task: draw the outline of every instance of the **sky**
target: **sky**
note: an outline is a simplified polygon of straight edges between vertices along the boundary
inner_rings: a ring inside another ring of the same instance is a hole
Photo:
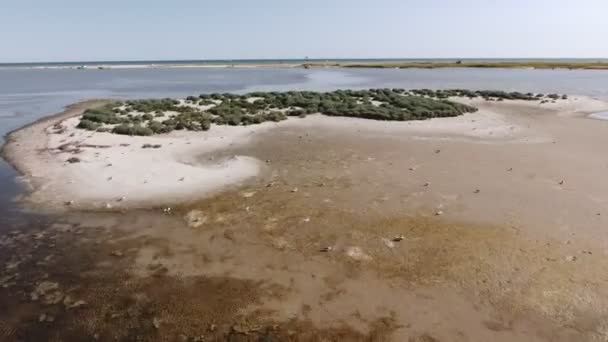
[[[186,0],[161,1],[157,0],[0,0],[0,63],[15,62],[137,60],[227,59],[342,58],[608,58],[608,0],[352,0],[226,0],[222,1]]]

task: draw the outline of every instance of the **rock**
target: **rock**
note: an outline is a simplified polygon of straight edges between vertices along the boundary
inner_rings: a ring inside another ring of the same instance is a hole
[[[184,218],[190,228],[197,228],[203,225],[207,220],[207,218],[201,210],[191,210],[191,211],[187,213],[184,217]]]
[[[254,196],[255,195],[255,191],[251,191],[253,192],[246,192],[242,193],[242,196],[245,198],[250,198]]]
[[[570,256],[566,256],[565,259],[568,262],[573,262],[577,260],[577,257],[572,255],[568,255]]]
[[[74,163],[79,163],[81,160],[79,158],[75,157],[72,157],[66,160],[66,161],[71,164]]]
[[[0,278],[0,286],[4,286],[4,285],[9,283],[9,282],[15,278],[15,274],[11,274]]]
[[[283,237],[272,238],[272,245],[276,248],[280,250],[291,249],[292,247],[287,240]]]
[[[87,304],[84,300],[79,300],[75,301],[71,296],[67,295],[64,299],[63,302],[64,306],[68,309],[72,309],[77,308],[83,306]]]
[[[441,150],[440,149],[436,149],[434,152],[437,154],[441,152]]]
[[[306,218],[302,219],[302,222],[306,223],[310,222],[310,217],[304,217]]]
[[[111,204],[106,202],[105,204],[105,208],[107,209],[111,209],[112,207],[112,205]]]
[[[75,204],[73,203],[75,203],[74,200],[71,200],[63,203],[68,206]]]
[[[512,168],[509,168],[506,170],[510,172],[513,171],[513,168],[511,167]]]
[[[395,242],[399,242],[405,239],[405,236],[403,235],[398,235],[394,237],[393,237],[392,241]]]
[[[211,324],[209,327],[209,331],[211,332],[215,332],[217,329],[217,325],[215,324]]]
[[[333,251],[333,247],[331,246],[326,246],[328,247],[324,247],[320,249],[320,252],[329,252]]]
[[[564,180],[560,180],[558,183],[559,185],[563,185],[564,184]]]
[[[422,185],[425,187],[426,187],[430,186],[430,182],[426,182]]]
[[[476,190],[475,189],[473,193],[477,194],[481,192],[479,191],[481,190],[477,189]]]
[[[223,233],[224,238],[231,241],[235,241],[235,236],[234,231],[230,230],[231,229],[226,229]]]
[[[394,248],[395,246],[394,242],[386,238],[381,238],[381,240],[386,247],[390,248]]]
[[[158,144],[151,144],[147,143],[142,145],[142,148],[146,149],[149,148],[157,149],[162,147],[162,145]]]
[[[178,180],[181,182],[183,182],[185,179],[185,177],[182,177]]]
[[[356,246],[350,246],[352,247],[348,247],[346,251],[346,255],[355,260],[360,261],[367,261],[372,260],[372,257],[363,252],[363,251],[360,247]]]
[[[43,323],[44,322],[52,323],[55,320],[53,316],[49,314],[43,313],[39,315],[39,322]]]
[[[298,187],[294,188],[290,191],[293,193],[294,193],[298,192],[298,188],[296,188]]]
[[[159,318],[155,317],[154,317],[152,321],[152,323],[155,329],[159,329],[161,325],[162,321]]]
[[[118,199],[117,200],[118,202],[122,202],[126,200],[126,198],[127,197],[123,196]]]
[[[32,293],[30,295],[32,299],[33,300],[37,300],[41,297],[45,296],[49,293],[56,291],[59,289],[59,284],[55,282],[47,281],[41,281],[43,282],[39,283]]]
[[[436,216],[440,216],[443,215],[443,211],[440,210],[435,213]]]
[[[110,253],[112,257],[113,256],[118,257],[122,257],[123,255],[123,253],[122,252],[118,250],[115,250]]]
[[[269,187],[267,188],[274,186],[274,184],[275,183],[271,182],[267,184],[266,183],[266,187]]]
[[[47,305],[54,305],[59,303],[63,301],[64,295],[61,291],[57,290],[58,291],[51,292],[44,295],[43,298],[42,302]]]

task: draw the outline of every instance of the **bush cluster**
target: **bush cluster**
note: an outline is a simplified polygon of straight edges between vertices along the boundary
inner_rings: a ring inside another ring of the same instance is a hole
[[[210,129],[211,124],[226,125],[244,125],[257,124],[267,121],[281,121],[290,116],[304,117],[309,114],[316,113],[333,116],[342,116],[382,120],[404,121],[409,120],[421,120],[438,117],[450,117],[477,111],[475,107],[449,101],[449,97],[483,98],[487,100],[534,100],[567,98],[567,96],[485,90],[474,91],[461,89],[439,90],[422,89],[408,90],[398,88],[386,89],[352,90],[338,90],[330,92],[297,91],[277,92],[257,92],[241,95],[226,93],[202,94],[198,96],[188,96],[185,100],[185,105],[177,100],[168,98],[158,99],[134,100],[109,104],[103,107],[85,111],[77,128],[108,131],[118,134],[135,135],[147,135],[167,133],[176,130],[204,131]],[[113,128],[102,127],[102,125],[113,125]],[[197,106],[211,106],[203,109]],[[174,114],[165,116],[168,111]]]

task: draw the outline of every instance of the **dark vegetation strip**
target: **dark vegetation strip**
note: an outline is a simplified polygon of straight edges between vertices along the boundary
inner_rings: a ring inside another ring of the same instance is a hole
[[[608,63],[602,62],[534,62],[467,62],[457,61],[455,62],[409,62],[375,63],[307,63],[302,66],[306,68],[317,67],[332,67],[355,68],[397,68],[401,69],[414,68],[425,68],[429,69],[440,68],[495,68],[516,69],[521,68],[544,69],[567,69],[608,70]]]
[[[403,89],[372,89],[368,90],[339,90],[331,92],[294,91],[282,92],[257,92],[241,95],[226,93],[205,94],[187,97],[184,104],[174,99],[160,99],[138,100],[112,103],[102,107],[85,111],[77,128],[126,135],[147,135],[167,133],[176,130],[206,131],[213,124],[235,126],[257,124],[267,121],[279,122],[290,116],[304,117],[309,114],[318,113],[330,116],[340,116],[392,121],[422,120],[439,117],[452,117],[477,111],[475,107],[447,100],[451,97],[483,98],[487,100],[501,101],[505,99],[513,100],[546,101],[561,98],[556,94],[547,95],[527,93],[495,91],[472,91],[459,89],[443,90],[417,89],[408,91]],[[198,106],[205,106],[202,111]]]

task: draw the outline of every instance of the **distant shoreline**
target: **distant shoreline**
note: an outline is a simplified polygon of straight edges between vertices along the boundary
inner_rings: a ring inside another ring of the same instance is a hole
[[[608,70],[608,59],[599,58],[597,59],[289,59],[281,60],[277,59],[257,60],[205,60],[161,61],[111,61],[69,62],[27,63],[0,63],[0,69],[62,69],[85,70],[125,69],[192,68],[374,68],[401,69],[416,68],[425,69],[448,68],[487,68],[510,69],[558,69],[581,70]]]

